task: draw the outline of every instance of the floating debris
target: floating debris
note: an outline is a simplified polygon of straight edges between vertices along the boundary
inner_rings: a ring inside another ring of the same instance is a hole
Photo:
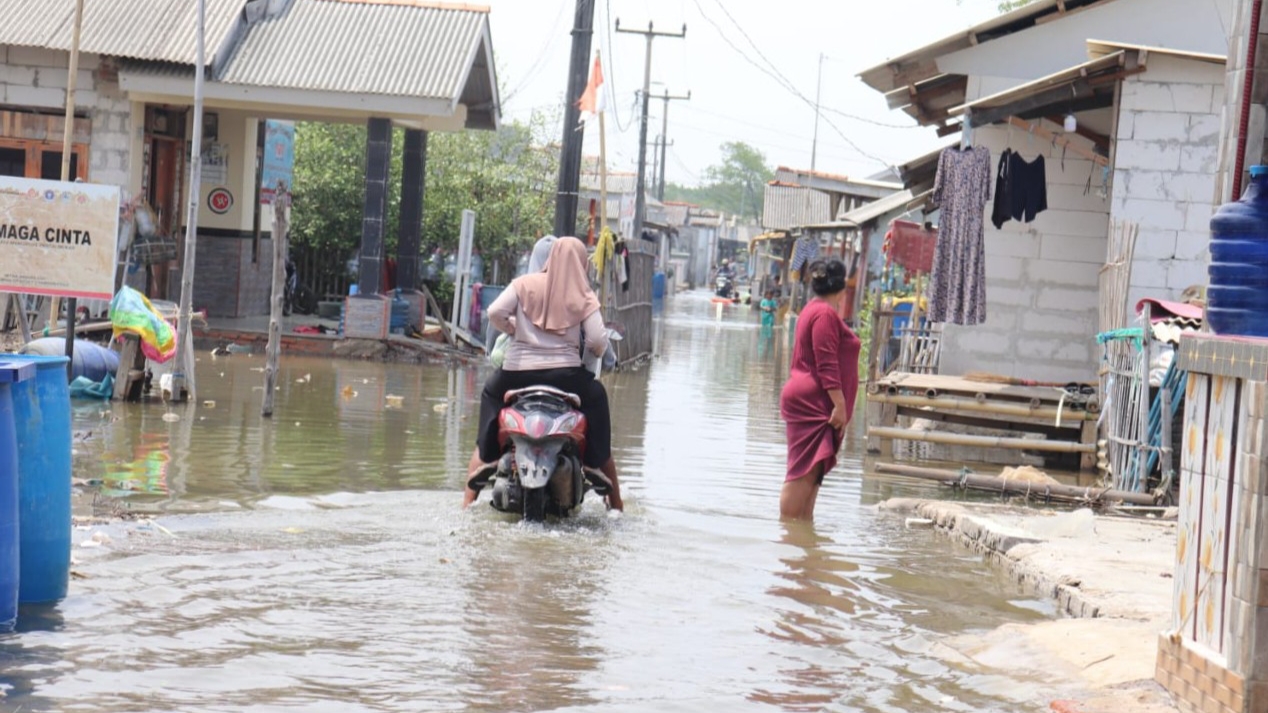
[[[180,420],[179,414],[168,412],[162,415],[162,420],[166,422],[176,422]]]
[[[202,405],[207,408],[215,408],[216,404],[215,400],[205,400]]]
[[[390,408],[401,408],[403,405],[404,396],[389,394],[385,396],[386,406]]]

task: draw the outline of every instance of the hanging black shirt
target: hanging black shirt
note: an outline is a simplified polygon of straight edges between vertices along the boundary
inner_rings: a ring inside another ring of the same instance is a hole
[[[1030,162],[1025,161],[1019,153],[1007,148],[1000,156],[991,221],[998,230],[1010,219],[1019,221],[1032,222],[1036,215],[1048,208],[1046,196],[1046,170],[1044,157],[1040,155]]]

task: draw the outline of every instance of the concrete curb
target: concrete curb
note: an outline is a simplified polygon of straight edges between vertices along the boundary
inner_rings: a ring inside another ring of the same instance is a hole
[[[937,531],[986,556],[990,562],[1004,568],[1015,581],[1032,591],[1054,600],[1061,611],[1070,616],[1084,618],[1109,617],[1129,619],[1139,619],[1139,612],[1119,611],[1116,605],[1080,589],[1081,580],[1075,573],[1054,571],[1030,561],[1027,557],[1035,552],[1035,545],[1042,545],[1046,540],[1026,531],[999,523],[985,516],[973,513],[961,505],[944,502],[902,498],[886,500],[877,506],[879,510],[900,513],[909,513],[932,520]]]

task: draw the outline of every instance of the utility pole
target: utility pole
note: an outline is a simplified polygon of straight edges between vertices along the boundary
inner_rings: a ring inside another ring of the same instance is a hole
[[[663,95],[657,98],[663,100],[662,125],[660,162],[657,196],[658,200],[664,202],[666,150],[668,143],[667,129],[668,121],[668,108],[670,100],[690,100],[691,96],[690,90],[685,96],[671,96],[666,89]]]
[[[680,33],[656,32],[653,23],[649,21],[647,30],[622,30],[618,17],[615,23],[616,32],[644,35],[646,39],[645,64],[644,80],[641,97],[641,110],[639,152],[636,186],[634,230],[634,237],[641,236],[646,211],[645,198],[645,183],[647,143],[647,131],[650,95],[650,83],[652,43],[656,37],[671,37],[680,38],[685,37],[686,27],[685,22]]]
[[[575,14],[569,74],[565,100],[565,110],[555,215],[555,236],[569,236],[575,234],[578,209],[579,179],[582,157],[584,133],[580,124],[580,111],[577,103],[588,81],[589,64],[591,60],[591,42],[595,0],[577,0]]]
[[[654,157],[654,173],[659,177],[654,183],[657,192],[658,200],[664,201],[665,181],[665,147],[675,145],[675,141],[667,141],[663,135],[654,143],[654,155],[659,157],[659,163]]]
[[[825,57],[823,53],[819,54],[818,72],[815,105],[815,117],[814,130],[812,140],[812,148],[811,165],[810,170],[813,178],[816,166],[817,148],[817,137],[819,128],[820,110],[820,103],[822,80],[822,68]]]

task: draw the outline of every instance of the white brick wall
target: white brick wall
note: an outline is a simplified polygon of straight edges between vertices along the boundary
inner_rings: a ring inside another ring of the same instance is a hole
[[[92,123],[89,151],[89,181],[128,187],[131,162],[131,104],[124,98],[114,77],[101,78],[107,74],[100,71],[101,61],[97,54],[81,54],[75,96],[77,114],[87,113]],[[65,110],[69,63],[67,53],[33,48],[0,47],[0,101],[15,109],[30,108]]]
[[[1144,296],[1175,300],[1190,285],[1204,283],[1208,256],[1208,229],[1216,195],[1219,140],[1222,125],[1224,70],[1217,65],[1179,58],[1151,55],[1147,72],[1126,79],[1122,87],[1115,157],[1111,219],[1136,221],[1140,226],[1130,288],[1132,304]]]
[[[1062,381],[1095,379],[1094,355],[1099,269],[1104,262],[1109,211],[1109,201],[1083,192],[1093,164],[1067,152],[1063,172],[1060,148],[1054,152],[1051,145],[1003,127],[977,128],[974,140],[992,152],[992,189],[998,155],[1010,145],[1029,161],[1041,153],[1046,159],[1048,208],[1030,223],[1006,222],[1000,231],[986,221],[985,242],[987,257],[987,322],[973,327],[945,326],[942,372],[952,374],[986,371],[1024,378]],[[1178,217],[1183,228],[1184,213]]]

